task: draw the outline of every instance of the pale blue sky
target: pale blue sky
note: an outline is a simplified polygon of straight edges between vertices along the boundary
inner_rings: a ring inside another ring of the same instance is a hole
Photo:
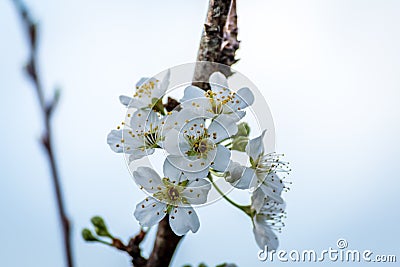
[[[395,254],[400,257],[398,242],[400,236],[398,203],[400,190],[398,155],[400,151],[400,105],[400,2],[387,0],[321,0],[281,1],[238,1],[241,48],[239,54],[240,62],[234,67],[252,80],[267,99],[275,121],[278,151],[285,153],[292,166],[292,191],[286,195],[288,216],[285,229],[279,236],[282,249],[327,249],[342,237],[347,239],[351,249],[370,249],[379,254]],[[116,235],[126,238],[139,230],[138,225],[132,215],[135,205],[143,196],[130,177],[122,156],[112,153],[106,143],[106,134],[124,117],[124,110],[118,102],[118,95],[132,93],[133,85],[140,77],[155,74],[170,66],[190,62],[195,59],[207,5],[206,1],[70,1],[28,1],[40,25],[40,60],[44,82],[49,95],[54,86],[62,86],[62,98],[54,119],[56,146],[69,214],[73,219],[73,239],[77,266],[129,266],[129,258],[123,254],[102,246],[83,243],[79,231],[88,225],[91,215],[103,215]],[[0,164],[0,241],[0,266],[63,266],[63,258],[52,190],[46,162],[38,142],[41,128],[37,104],[31,86],[20,70],[27,57],[27,48],[19,20],[10,1],[0,1],[0,118],[3,147]],[[251,222],[240,212],[221,202],[198,210],[201,222],[200,232],[186,236],[175,258],[173,266],[204,261],[212,266],[225,261],[235,262],[240,266],[267,266],[257,260],[258,249],[252,235]],[[153,241],[150,237],[144,245],[147,254]]]

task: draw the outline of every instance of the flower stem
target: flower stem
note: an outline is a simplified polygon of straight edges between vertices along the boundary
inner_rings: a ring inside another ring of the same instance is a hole
[[[228,202],[237,208],[241,210],[250,216],[251,216],[251,212],[250,207],[249,205],[245,206],[244,205],[240,205],[235,202],[225,195],[223,191],[218,187],[214,181],[211,173],[209,173],[208,177],[210,181],[219,194]]]

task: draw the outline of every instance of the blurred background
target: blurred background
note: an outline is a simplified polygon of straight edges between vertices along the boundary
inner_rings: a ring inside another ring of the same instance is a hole
[[[400,213],[398,208],[400,184],[398,157],[400,149],[400,75],[400,1],[363,0],[243,1],[238,0],[240,50],[238,55],[240,62],[233,67],[253,80],[267,100],[275,120],[277,151],[285,153],[292,166],[291,191],[283,196],[288,201],[286,227],[279,236],[281,249],[314,249],[318,251],[334,247],[338,238],[346,238],[350,249],[370,249],[376,254],[400,254],[398,243]],[[56,85],[62,88],[61,100],[54,118],[54,132],[56,151],[68,212],[73,221],[73,242],[77,266],[130,266],[129,259],[125,254],[104,246],[85,243],[80,236],[81,229],[88,226],[92,215],[103,215],[115,235],[125,240],[138,232],[139,227],[133,216],[134,206],[144,196],[131,179],[122,155],[113,154],[106,143],[106,134],[123,119],[125,110],[118,101],[119,94],[132,94],[135,82],[142,76],[153,75],[169,67],[195,60],[208,1],[116,1],[36,0],[26,2],[40,26],[40,71],[49,97]],[[39,143],[42,126],[36,96],[22,69],[28,57],[28,46],[19,19],[11,1],[0,1],[0,118],[2,147],[0,165],[0,266],[64,266],[58,219],[47,162]],[[250,220],[239,211],[220,201],[213,205],[198,209],[201,225],[199,233],[186,235],[171,265],[197,264],[203,261],[211,266],[228,261],[243,266],[265,266],[272,263],[257,261],[258,248],[254,239]],[[144,243],[144,255],[150,252],[153,239],[151,233]]]

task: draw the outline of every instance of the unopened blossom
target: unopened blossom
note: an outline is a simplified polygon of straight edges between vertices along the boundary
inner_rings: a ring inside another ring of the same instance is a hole
[[[218,171],[224,171],[228,166],[231,154],[230,150],[219,143],[224,140],[237,133],[237,126],[234,121],[226,117],[219,119],[213,119],[209,123],[210,119],[194,114],[189,110],[182,109],[175,118],[175,123],[176,127],[167,133],[165,138],[164,147],[169,154],[168,158],[173,165],[182,170],[189,173],[192,172],[207,171],[210,167]]]
[[[117,130],[112,130],[107,137],[107,142],[113,151],[119,153],[124,153],[129,155],[129,161],[139,159],[145,156],[153,154],[155,149],[161,147],[166,134],[171,127],[166,123],[168,116],[161,117],[160,114],[151,110],[138,110],[135,112],[128,115],[130,122],[122,127],[118,126]]]
[[[245,149],[248,156],[249,156],[250,166],[243,166],[237,163],[231,162],[228,170],[229,174],[226,180],[237,188],[242,189],[253,189],[260,187],[264,194],[278,202],[283,204],[283,200],[280,195],[282,191],[285,187],[283,182],[277,174],[280,171],[286,171],[286,163],[280,161],[279,156],[281,155],[274,153],[265,153],[264,150],[263,139],[265,134],[265,130],[261,135],[249,141]]]
[[[210,183],[202,177],[194,178],[188,178],[185,173],[177,169],[170,164],[168,160],[164,161],[164,177],[162,178],[152,169],[148,167],[140,167],[133,173],[133,177],[140,187],[152,196],[147,197],[137,205],[134,215],[141,225],[145,227],[149,227],[154,225],[161,221],[168,213],[171,229],[178,235],[183,235],[190,231],[195,232],[199,229],[200,223],[197,214],[191,205],[204,204],[207,200],[208,193],[211,188]]]
[[[259,188],[253,192],[251,208],[254,214],[252,218],[253,224],[253,233],[257,243],[260,248],[263,249],[266,247],[270,250],[276,250],[279,244],[278,239],[274,231],[280,232],[284,224],[282,221],[284,214],[285,204],[276,202],[264,194],[260,188]]]
[[[156,105],[157,105],[164,95],[169,86],[170,74],[169,69],[165,76],[161,81],[154,78],[142,78],[137,82],[136,86],[136,90],[133,97],[126,96],[122,95],[120,97],[120,102],[127,107],[131,107],[139,109],[152,109]]]
[[[195,113],[198,114],[213,118],[217,116],[225,116],[236,122],[245,116],[245,111],[243,110],[254,102],[254,96],[250,89],[246,87],[240,89],[236,92],[229,89],[226,77],[221,72],[215,72],[210,77],[209,81],[211,89],[206,92],[203,90],[195,86],[189,86],[185,89],[184,96],[181,100],[181,104],[183,108],[192,108]]]

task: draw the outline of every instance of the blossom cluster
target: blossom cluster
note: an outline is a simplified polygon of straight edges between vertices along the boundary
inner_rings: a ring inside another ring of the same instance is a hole
[[[136,182],[148,195],[144,200],[137,204],[134,215],[143,227],[153,226],[167,216],[172,230],[178,235],[185,235],[188,231],[197,232],[200,226],[199,219],[193,207],[206,203],[211,189],[218,186],[214,183],[214,177],[221,177],[235,188],[241,190],[249,190],[251,194],[251,205],[246,206],[236,205],[251,217],[255,239],[261,248],[268,247],[274,249],[278,246],[278,240],[273,230],[280,230],[285,207],[281,194],[287,188],[278,173],[287,171],[287,164],[281,161],[279,154],[265,152],[263,141],[265,132],[253,139],[249,138],[250,129],[247,123],[242,121],[245,117],[246,111],[254,102],[254,96],[250,88],[244,87],[236,91],[230,90],[226,78],[221,72],[216,72],[211,75],[209,81],[211,89],[207,91],[192,85],[185,88],[183,95],[175,109],[168,111],[164,103],[170,80],[169,70],[161,81],[154,78],[142,78],[136,85],[136,90],[133,97],[120,96],[120,102],[132,111],[127,114],[128,120],[123,126],[111,131],[106,140],[113,152],[125,153],[130,163],[142,158],[151,156],[157,150],[163,150],[166,156],[163,163],[163,173],[161,177],[153,168],[140,166],[133,171],[133,176]],[[231,155],[233,150],[245,153],[248,160],[247,165],[233,161]]]

